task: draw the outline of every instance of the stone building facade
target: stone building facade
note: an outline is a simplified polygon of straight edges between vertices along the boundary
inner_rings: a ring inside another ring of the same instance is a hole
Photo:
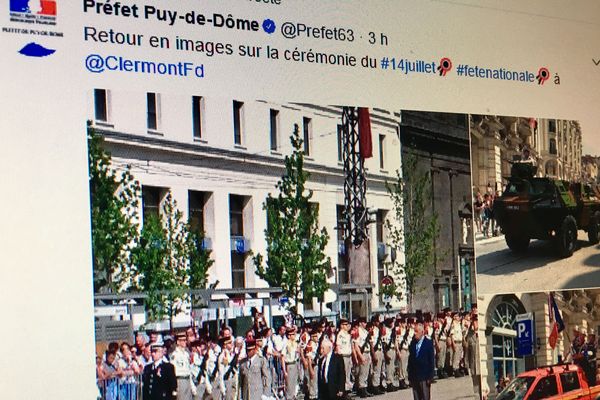
[[[529,150],[538,167],[537,175],[543,177],[549,177],[579,182],[582,178],[582,133],[578,121],[483,115],[469,115],[471,138],[472,165],[474,190],[483,193],[502,190],[510,173],[512,162],[520,160],[525,149]]]
[[[284,172],[284,157],[291,152],[290,136],[296,123],[304,140],[305,168],[311,175],[307,187],[314,192],[312,200],[319,208],[319,226],[327,229],[330,239],[325,250],[332,262],[331,284],[346,284],[348,271],[344,263],[344,247],[339,228],[344,201],[344,186],[341,141],[341,123],[342,107],[210,97],[163,93],[134,93],[98,88],[89,95],[89,118],[103,137],[117,167],[130,166],[132,174],[143,186],[139,216],[158,212],[167,192],[171,193],[186,219],[191,218],[205,233],[205,243],[215,261],[209,272],[209,284],[217,284],[216,289],[266,288],[266,283],[258,277],[250,254],[265,253],[266,245],[264,233],[267,221],[263,204],[268,194],[276,192],[275,185]],[[387,240],[383,220],[393,218],[392,205],[385,184],[387,180],[394,179],[401,166],[400,143],[398,135],[399,113],[380,109],[371,109],[373,157],[367,160],[367,204],[378,219],[369,229],[370,257],[370,281],[373,286],[367,297],[356,296],[352,305],[342,305],[343,314],[352,308],[357,312],[364,313],[380,307],[379,284],[384,273],[384,264],[391,256],[385,245]],[[314,299],[304,303],[306,312],[319,313],[321,305]],[[330,305],[338,299],[331,290],[324,299]]]
[[[600,176],[599,175],[600,157],[588,155],[582,156],[582,173],[583,181],[587,183],[594,184],[598,184]]]
[[[468,115],[411,111],[402,111],[402,119],[400,130],[403,157],[416,157],[418,169],[430,171],[432,176],[430,211],[437,214],[440,227],[440,235],[435,244],[435,260],[429,271],[417,281],[417,289],[412,302],[413,311],[419,310],[436,312],[446,307],[456,310],[460,308],[469,309],[476,298],[472,219],[471,214],[471,180],[468,119]]]

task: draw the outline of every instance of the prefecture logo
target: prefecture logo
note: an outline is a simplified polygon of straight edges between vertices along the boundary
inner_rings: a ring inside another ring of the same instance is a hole
[[[11,21],[14,22],[18,22],[43,25],[56,25],[57,11],[57,7],[56,0],[10,0],[9,4]]]

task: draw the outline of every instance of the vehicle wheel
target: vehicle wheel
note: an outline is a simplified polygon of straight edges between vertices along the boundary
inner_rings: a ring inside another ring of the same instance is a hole
[[[577,240],[577,227],[576,222],[574,217],[569,215],[562,222],[560,229],[557,234],[557,244],[558,252],[561,257],[566,258],[571,257],[575,249]]]
[[[513,252],[520,253],[525,252],[529,246],[530,238],[516,235],[510,235],[506,234],[505,238],[507,245]]]
[[[590,244],[596,244],[600,242],[600,212],[597,211],[591,216],[588,229],[588,236]]]

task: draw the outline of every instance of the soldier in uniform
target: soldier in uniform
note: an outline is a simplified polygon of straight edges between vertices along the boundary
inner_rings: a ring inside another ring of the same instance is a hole
[[[347,395],[352,389],[351,373],[352,371],[352,360],[353,352],[352,339],[350,333],[350,325],[348,319],[340,319],[340,328],[336,338],[336,353],[343,357],[346,378],[345,379],[345,391]]]
[[[444,379],[446,376],[444,370],[444,364],[446,349],[446,337],[442,338],[444,322],[443,313],[438,313],[434,323],[434,332],[433,339],[434,347],[436,354],[436,361],[437,379]]]
[[[207,379],[206,377],[207,349],[206,344],[199,340],[197,340],[191,343],[192,351],[190,367],[191,373],[194,380],[194,387],[192,387],[193,398],[202,400],[205,396]]]
[[[235,400],[237,397],[237,388],[238,376],[237,371],[240,353],[234,352],[232,337],[230,336],[221,338],[221,345],[222,351],[218,358],[220,383],[219,387],[223,400]]]
[[[164,361],[164,350],[162,346],[154,343],[151,347],[152,362],[145,367],[142,375],[143,389],[143,400],[165,400],[163,399],[173,400],[177,400],[177,378],[175,374],[175,370],[173,365]]]
[[[399,373],[400,383],[400,388],[404,389],[408,388],[408,371],[407,373],[409,354],[409,347],[411,342],[414,335],[414,330],[411,320],[406,319],[404,325],[403,323],[400,334],[398,337],[398,348],[400,363],[400,369]]]
[[[190,363],[191,356],[187,349],[187,336],[185,332],[177,333],[176,340],[176,346],[170,357],[170,361],[174,366],[177,379],[178,393],[177,400],[192,400],[192,377]]]
[[[267,365],[265,359],[257,354],[257,349],[256,342],[253,338],[246,341],[246,358],[241,361],[239,370],[240,378],[240,400],[261,400],[266,386],[267,386],[267,373],[268,375]]]
[[[384,352],[385,362],[386,391],[390,392],[398,390],[397,380],[395,375],[396,353],[396,330],[394,326],[394,318],[388,318],[385,322],[385,333],[382,338],[382,343]]]
[[[443,362],[445,367],[443,369],[446,375],[443,377],[448,377],[448,372],[453,375],[452,367],[453,355],[454,355],[452,339],[451,338],[451,330],[453,321],[450,309],[447,307],[444,311],[445,315],[443,324],[444,328],[442,331],[442,335],[446,338],[446,351]]]
[[[219,378],[218,374],[219,370],[218,359],[221,349],[217,342],[213,339],[209,339],[208,345],[206,369],[207,385],[206,383],[207,389],[206,394],[210,395],[212,400],[221,400],[221,393],[219,385]]]
[[[382,337],[379,316],[373,316],[371,321],[372,325],[372,334],[371,338],[372,344],[372,368],[371,375],[372,393],[378,395],[386,393],[382,386],[381,377],[383,370],[384,359],[382,345]]]
[[[477,315],[473,315],[465,337],[467,352],[465,356],[467,366],[472,379],[474,392],[475,394],[479,395],[480,391],[479,361],[478,352],[478,324]]]
[[[366,328],[367,324],[365,318],[360,318],[359,321],[358,332],[358,336],[354,343],[354,347],[358,365],[358,393],[361,398],[368,397],[367,390],[368,380],[371,363],[371,333]]]
[[[306,388],[306,394],[305,398],[312,400],[318,398],[318,381],[316,371],[316,367],[318,359],[318,354],[317,350],[319,333],[315,326],[310,333],[310,339],[300,354],[305,372]]]
[[[456,378],[464,376],[463,375],[460,370],[460,362],[462,358],[463,352],[462,344],[463,338],[462,326],[459,313],[454,313],[450,333],[450,338],[452,345],[452,351],[453,355],[452,360],[452,367]]]
[[[286,332],[287,336],[287,342],[282,352],[282,355],[285,367],[285,376],[286,398],[287,400],[295,399],[297,394],[298,388],[299,371],[298,364],[299,359],[298,344],[296,337],[296,332],[293,327],[289,327]]]

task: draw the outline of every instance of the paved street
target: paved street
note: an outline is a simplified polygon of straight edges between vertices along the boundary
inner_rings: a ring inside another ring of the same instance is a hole
[[[477,282],[478,292],[482,294],[553,290],[567,288],[572,289],[579,288],[600,287],[600,245],[591,246],[587,240],[587,233],[579,231],[579,236],[578,248],[571,258],[563,259],[558,258],[553,243],[548,241],[532,241],[527,252],[523,254],[515,254],[507,247],[503,237],[489,239],[476,243],[477,267]]]
[[[451,378],[438,381],[432,385],[431,399],[436,400],[465,400],[478,399],[478,397],[473,394],[471,377],[467,376],[462,378]],[[378,400],[413,400],[412,389],[408,389],[390,393],[380,396],[372,397],[369,399]]]

